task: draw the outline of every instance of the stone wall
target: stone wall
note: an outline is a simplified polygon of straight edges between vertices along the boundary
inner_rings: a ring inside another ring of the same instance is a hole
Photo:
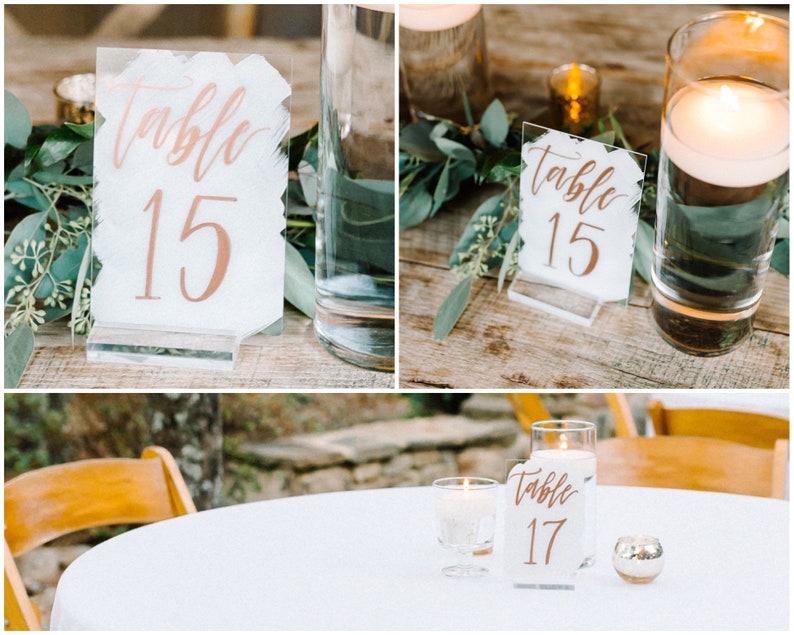
[[[298,435],[264,443],[245,442],[232,449],[227,464],[227,502],[245,502],[297,495],[370,488],[430,485],[435,478],[465,474],[488,477],[503,481],[507,460],[528,457],[528,436],[516,419],[508,402],[502,395],[478,394],[467,400],[460,415],[447,415],[367,423],[329,432]],[[544,396],[544,403],[554,417],[584,419],[599,424],[599,438],[613,436],[612,422],[603,394],[561,394]]]

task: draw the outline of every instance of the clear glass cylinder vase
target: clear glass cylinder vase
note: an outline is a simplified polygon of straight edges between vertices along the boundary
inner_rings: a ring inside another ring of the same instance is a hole
[[[483,10],[480,4],[468,5],[463,4],[447,5],[400,5],[400,82],[413,120],[428,115],[463,123],[467,121],[464,96],[473,119],[477,123],[493,97],[490,79]]]
[[[652,272],[653,314],[659,334],[674,347],[692,355],[711,356],[723,354],[736,348],[751,335],[753,317],[759,305],[783,206],[788,197],[789,167],[789,22],[750,11],[723,11],[709,14],[682,26],[672,35],[668,47],[662,122],[654,253]]]
[[[383,5],[325,4],[323,8],[323,46],[321,70],[321,118],[319,123],[316,261],[316,304],[315,333],[324,346],[338,357],[363,367],[387,371],[394,370],[395,187],[394,183],[395,87],[394,12],[385,10]]]

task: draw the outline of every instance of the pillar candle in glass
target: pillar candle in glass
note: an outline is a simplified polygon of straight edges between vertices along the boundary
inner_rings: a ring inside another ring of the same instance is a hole
[[[582,540],[583,556],[582,567],[590,567],[595,563],[596,541],[596,447],[597,429],[595,423],[571,420],[552,420],[532,423],[530,433],[530,460],[537,462],[553,460],[573,463],[584,474],[585,526]]]
[[[549,74],[548,81],[550,96],[552,125],[558,129],[581,136],[589,132],[598,117],[600,92],[600,77],[595,68],[583,64],[571,63],[557,67]]]
[[[413,119],[427,114],[465,123],[464,94],[470,106],[472,116],[477,122],[492,98],[485,33],[485,26],[482,6],[478,4],[469,5],[459,4],[446,5],[428,4],[424,5],[400,5],[400,79]]]
[[[442,569],[445,575],[452,577],[474,577],[487,574],[488,568],[473,563],[473,556],[477,553],[489,553],[493,546],[497,503],[498,482],[492,479],[477,477],[449,477],[435,480],[433,484],[437,537],[441,546],[457,554],[459,563]]]
[[[694,355],[713,356],[733,350],[751,335],[753,317],[760,301],[789,181],[789,64],[788,21],[747,11],[725,11],[708,14],[679,28],[669,40],[665,80],[652,283],[654,318],[660,335],[675,348]]]
[[[316,221],[316,302],[315,333],[326,349],[344,360],[367,368],[391,371],[394,367],[395,190],[394,182],[395,76],[394,39],[395,27],[393,5],[325,4],[323,8],[323,47],[321,69],[321,111],[318,146],[318,195]]]
[[[56,99],[56,122],[60,124],[66,122],[79,124],[92,123],[95,118],[95,105],[96,79],[94,73],[86,73],[66,77],[59,81],[54,88],[54,92]]]

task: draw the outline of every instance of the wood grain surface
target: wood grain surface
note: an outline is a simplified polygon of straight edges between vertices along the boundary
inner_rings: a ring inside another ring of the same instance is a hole
[[[591,328],[583,327],[516,303],[497,291],[496,274],[475,281],[468,309],[444,342],[434,341],[432,327],[436,312],[457,281],[446,263],[476,206],[495,190],[470,189],[445,206],[432,220],[400,233],[400,387],[406,389],[474,389],[773,388],[789,388],[789,286],[787,277],[770,271],[752,338],[733,353],[714,358],[698,358],[676,351],[660,338],[650,315],[650,289],[636,274],[629,306],[604,305]],[[602,77],[601,110],[613,107],[635,149],[658,146],[666,43],[677,26],[720,6],[658,5],[489,5],[485,7],[486,32],[495,94],[524,121],[547,106],[546,76],[553,67],[573,60],[597,67]],[[770,9],[776,14],[787,17],[787,7]]]
[[[44,326],[36,336],[33,357],[20,382],[19,389],[113,389],[117,390],[220,389],[280,390],[301,389],[388,389],[395,388],[395,374],[366,370],[346,363],[326,352],[314,335],[312,321],[288,305],[285,310],[284,331],[279,337],[258,335],[243,341],[235,370],[226,372],[109,363],[87,362],[83,337],[72,344],[68,328],[61,322]],[[292,56],[291,135],[302,132],[316,123],[319,115],[319,73],[321,45],[319,39],[228,39],[186,38],[163,40],[97,40],[17,35],[5,38],[5,88],[13,92],[30,111],[35,123],[51,123],[56,115],[52,87],[60,78],[76,73],[93,71],[97,46],[152,48],[194,51],[199,50]]]

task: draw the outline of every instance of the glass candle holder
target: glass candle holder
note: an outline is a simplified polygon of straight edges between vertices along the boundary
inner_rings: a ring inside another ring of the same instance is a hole
[[[645,535],[631,535],[620,537],[617,541],[613,550],[612,562],[615,570],[622,579],[633,584],[646,584],[654,580],[662,572],[664,565],[664,551],[660,542],[657,538]]]
[[[746,10],[710,13],[679,28],[669,40],[666,66],[652,279],[653,315],[659,334],[678,350],[698,356],[718,356],[736,348],[752,334],[752,320],[759,304],[775,240],[782,206],[788,191],[789,149],[789,22]]]
[[[569,420],[552,420],[532,423],[530,433],[530,459],[534,461],[552,460],[576,463],[584,475],[585,525],[582,540],[583,556],[582,567],[590,567],[595,563],[596,540],[596,447],[597,429],[595,423]]]
[[[595,68],[584,64],[570,63],[558,67],[552,70],[548,77],[548,85],[550,93],[550,105],[552,125],[556,128],[580,136],[586,135],[598,118],[600,97],[600,76]]]
[[[463,123],[467,122],[464,104],[464,95],[468,102],[473,120],[477,122],[493,97],[490,80],[482,4],[429,5],[400,5],[400,80],[413,120],[429,114]]]
[[[341,359],[370,369],[394,371],[394,325],[395,219],[394,152],[395,106],[394,13],[379,5],[325,4],[323,8],[323,47],[321,67],[321,114],[318,143],[318,195],[316,219],[316,314],[314,325],[316,335],[325,348]]]
[[[497,500],[498,482],[491,479],[476,477],[451,477],[439,479],[433,482],[437,536],[441,546],[457,554],[459,563],[442,569],[444,574],[451,577],[476,577],[489,573],[487,568],[473,563],[474,553],[488,553],[493,548]]]
[[[95,118],[95,104],[96,82],[94,73],[87,73],[65,77],[55,85],[54,92],[56,99],[56,120],[58,124],[69,122],[78,124],[91,123]]]

